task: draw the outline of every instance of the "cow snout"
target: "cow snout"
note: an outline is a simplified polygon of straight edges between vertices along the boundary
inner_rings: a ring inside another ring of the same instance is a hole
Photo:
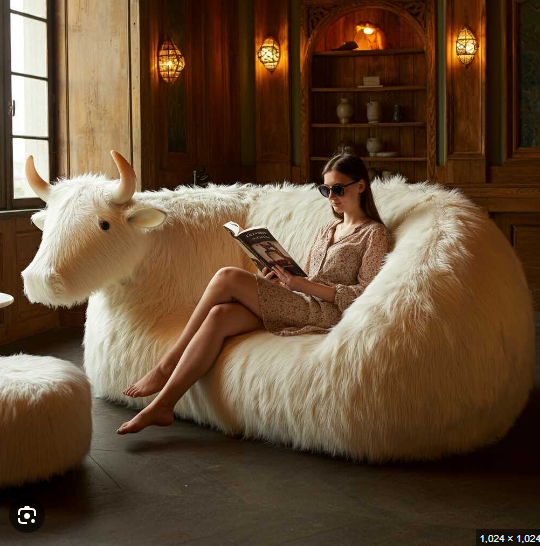
[[[56,271],[40,271],[30,265],[22,273],[24,292],[26,296],[31,303],[40,303],[49,306],[55,306],[63,303],[64,288],[60,277]]]

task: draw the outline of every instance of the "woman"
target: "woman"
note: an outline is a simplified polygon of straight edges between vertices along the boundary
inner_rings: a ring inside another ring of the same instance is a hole
[[[381,221],[374,202],[366,167],[360,157],[350,154],[333,156],[323,169],[324,184],[318,187],[323,196],[329,198],[335,220],[322,226],[319,230],[309,254],[306,268],[308,277],[292,275],[278,265],[270,271],[263,269],[263,277],[235,267],[226,267],[219,270],[210,282],[177,342],[153,369],[139,381],[122,392],[133,397],[148,396],[160,391],[159,395],[136,416],[117,430],[118,434],[135,433],[150,425],[171,425],[174,419],[173,411],[177,402],[193,384],[209,370],[220,353],[225,338],[264,328],[276,335],[298,335],[309,332],[326,333],[340,321],[343,312],[366,288],[378,272],[390,246],[390,234]]]

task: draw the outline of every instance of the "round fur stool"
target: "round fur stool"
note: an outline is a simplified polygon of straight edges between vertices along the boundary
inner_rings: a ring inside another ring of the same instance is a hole
[[[91,388],[86,374],[70,362],[56,358],[19,354],[0,358],[0,487],[10,486],[47,479],[56,474],[61,474],[81,461],[89,451],[92,437],[91,399]]]

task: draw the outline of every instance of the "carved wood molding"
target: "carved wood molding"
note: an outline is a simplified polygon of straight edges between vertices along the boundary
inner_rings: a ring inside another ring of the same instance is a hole
[[[414,1],[400,2],[394,2],[394,5],[404,7],[419,23],[422,28],[426,31],[426,4],[425,0],[412,0]]]
[[[307,28],[308,38],[310,38],[319,25],[329,16],[335,13],[336,8],[343,10],[348,10],[354,7],[394,7],[402,10],[405,9],[419,24],[422,29],[426,32],[426,0],[392,0],[388,1],[366,0],[351,0],[328,2],[324,2],[324,0],[316,0],[312,2],[307,1]]]
[[[446,182],[451,185],[466,183],[486,183],[486,13],[486,0],[453,0],[446,5],[446,145]],[[455,54],[455,42],[460,30],[465,23],[473,30],[479,43],[479,48],[474,60],[468,68],[464,67]]]
[[[308,37],[312,36],[313,33],[316,28],[333,10],[333,6],[320,6],[316,5],[314,6],[308,6]]]

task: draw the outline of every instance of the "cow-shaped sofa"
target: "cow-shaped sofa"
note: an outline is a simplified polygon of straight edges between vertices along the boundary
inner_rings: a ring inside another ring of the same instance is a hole
[[[216,363],[177,403],[174,415],[236,435],[367,462],[431,459],[469,451],[499,441],[512,426],[526,404],[532,387],[535,358],[533,306],[522,265],[508,241],[483,211],[458,190],[427,182],[411,184],[398,175],[386,181],[374,180],[371,188],[382,220],[392,234],[393,244],[378,274],[329,333],[282,337],[262,329],[226,339]],[[231,219],[244,227],[264,225],[303,267],[318,228],[335,218],[328,203],[312,184],[297,184],[180,186],[174,190],[134,192],[134,172],[121,155],[112,153],[121,173],[120,182],[102,176],[86,175],[50,185],[38,176],[30,159],[26,173],[35,192],[47,201],[47,208],[32,217],[43,230],[42,242],[35,259],[22,274],[28,299],[53,306],[70,306],[88,299],[84,341],[84,364],[95,396],[142,409],[155,397],[131,398],[121,392],[149,371],[178,338],[209,281],[222,266],[238,266],[257,274],[255,266],[222,225]],[[118,423],[110,423],[112,435]]]

